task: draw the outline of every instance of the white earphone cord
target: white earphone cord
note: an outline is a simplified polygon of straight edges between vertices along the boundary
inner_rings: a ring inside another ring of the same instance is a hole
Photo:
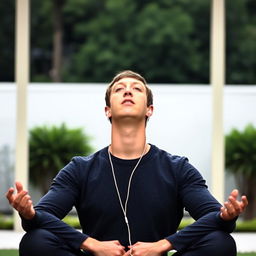
[[[130,190],[131,183],[133,175],[140,162],[142,158],[145,153],[146,149],[146,143],[143,151],[141,155],[130,176],[127,189],[127,193],[125,202],[125,206],[123,206],[123,205],[120,194],[116,179],[114,171],[114,169],[110,153],[109,149],[108,151],[109,159],[111,167],[115,186],[119,200],[120,205],[124,215],[124,219],[127,226],[128,236],[129,241],[129,245],[132,246],[130,228],[127,216],[127,206],[129,198]],[[131,254],[129,255],[132,255],[132,247],[131,250]]]

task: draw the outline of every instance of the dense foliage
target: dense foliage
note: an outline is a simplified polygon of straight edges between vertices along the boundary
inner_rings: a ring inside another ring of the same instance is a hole
[[[226,137],[226,166],[228,170],[234,173],[241,174],[251,178],[256,177],[256,129],[253,125],[249,124],[245,128],[242,132],[237,129],[232,129],[230,133]]]
[[[58,126],[39,126],[35,127],[30,130],[29,143],[29,171],[30,181],[39,188],[42,193],[44,194],[48,191],[50,183],[53,178],[74,156],[81,155],[87,155],[92,152],[92,148],[89,143],[91,139],[84,133],[82,128],[78,128],[72,129],[68,128],[65,124]]]
[[[256,191],[256,129],[253,125],[249,124],[245,128],[242,132],[234,128],[226,137],[226,152],[225,150],[226,168],[227,170],[235,175],[236,181],[241,193],[247,195],[249,202],[249,204],[245,213],[245,219],[251,219],[256,217],[256,197],[255,199]]]
[[[209,48],[210,26],[210,13],[211,1],[199,0],[194,0],[192,5],[190,0],[179,0],[175,1],[163,0],[156,1],[148,0],[121,0],[45,0],[43,1],[31,1],[31,81],[51,81],[53,68],[53,51],[55,47],[53,43],[53,36],[56,32],[53,28],[54,20],[60,15],[54,15],[54,4],[60,6],[59,11],[62,15],[60,19],[61,24],[59,32],[63,31],[63,42],[61,76],[63,82],[108,82],[118,70],[131,69],[142,73],[149,82],[166,83],[209,83]],[[227,26],[227,84],[256,84],[256,60],[255,56],[256,48],[256,17],[254,13],[256,2],[252,0],[226,0]],[[12,81],[14,77],[14,0],[9,1],[0,1],[1,22],[0,27],[0,44],[3,53],[0,62],[0,70],[6,71],[0,73],[0,81]]]
[[[0,1],[0,15],[1,17],[0,26],[0,71],[1,69],[0,76],[0,81],[13,81],[14,79],[14,27],[15,29],[14,22],[14,6],[15,2],[16,1],[13,0],[9,1]]]

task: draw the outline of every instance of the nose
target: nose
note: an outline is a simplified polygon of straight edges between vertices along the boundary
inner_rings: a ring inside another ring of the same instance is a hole
[[[132,96],[132,92],[130,87],[128,85],[125,89],[124,96]]]

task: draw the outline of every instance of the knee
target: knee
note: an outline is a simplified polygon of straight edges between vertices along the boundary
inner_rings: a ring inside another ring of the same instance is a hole
[[[215,255],[221,256],[225,256],[227,255],[232,256],[236,256],[237,254],[236,245],[235,241],[232,236],[228,233],[221,231],[216,231],[209,234],[208,240],[209,244],[211,244],[212,249],[215,253]]]
[[[29,231],[25,234],[21,240],[19,247],[19,251],[21,256],[34,255],[40,256],[43,255],[49,255],[47,256],[53,255],[55,255],[51,253],[57,248],[58,248],[61,243],[59,239],[55,235],[48,231],[43,229],[37,229]]]

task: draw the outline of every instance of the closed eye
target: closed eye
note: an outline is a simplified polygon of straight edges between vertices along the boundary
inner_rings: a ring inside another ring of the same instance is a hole
[[[122,87],[117,87],[117,89],[116,87],[114,91],[117,92],[121,91],[121,90],[125,88]]]
[[[133,89],[141,92],[143,90],[139,87],[134,87]]]

